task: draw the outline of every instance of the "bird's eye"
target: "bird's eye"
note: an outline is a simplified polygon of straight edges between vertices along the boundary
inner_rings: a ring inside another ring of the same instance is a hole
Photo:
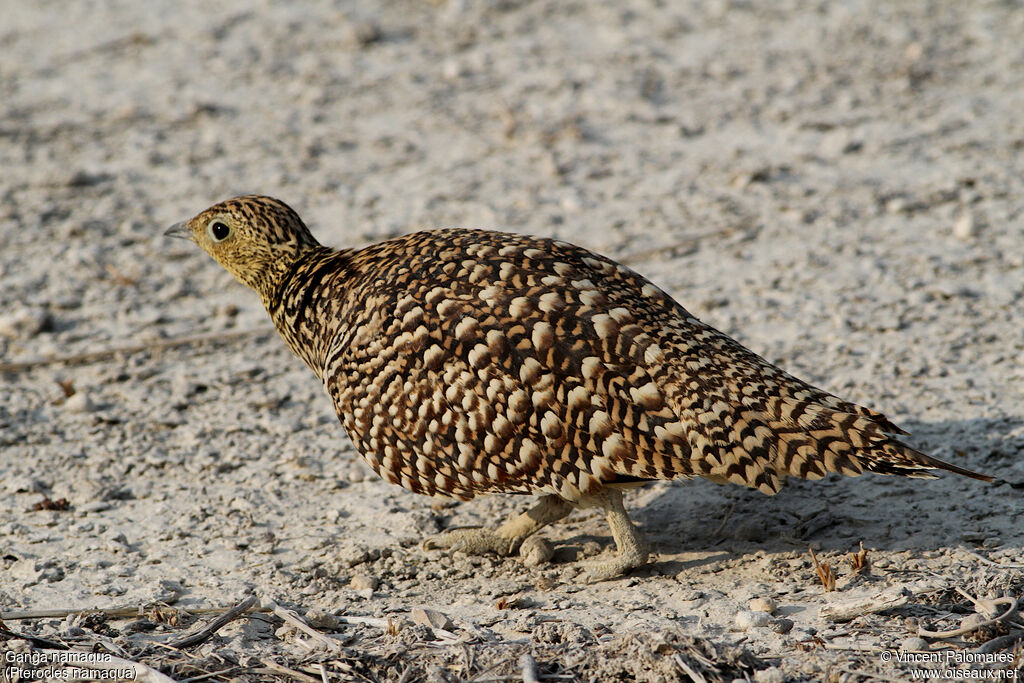
[[[231,232],[230,228],[223,220],[217,219],[212,219],[207,226],[207,233],[214,242],[221,242],[227,238]]]

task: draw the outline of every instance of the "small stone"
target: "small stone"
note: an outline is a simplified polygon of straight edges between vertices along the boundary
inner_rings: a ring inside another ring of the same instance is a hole
[[[465,75],[466,75],[466,70],[462,64],[456,60],[452,59],[446,59],[442,66],[442,74],[445,79],[451,81],[457,80]]]
[[[102,512],[110,509],[111,504],[105,501],[92,501],[75,506],[75,511],[81,515],[92,513]]]
[[[830,157],[837,157],[841,155],[853,153],[859,151],[863,148],[863,141],[852,138],[849,130],[841,128],[839,128],[823,136],[820,146],[820,150],[823,156]]]
[[[682,590],[677,599],[688,602],[695,602],[705,598],[705,594],[699,590],[693,589]]]
[[[814,636],[816,632],[814,628],[792,628],[790,635],[791,639],[797,642],[805,642],[811,640]]]
[[[319,629],[336,629],[340,622],[337,616],[328,613],[321,610],[311,609],[306,612],[305,617],[306,621],[311,627]]]
[[[546,575],[542,575],[537,580],[535,586],[536,590],[541,591],[548,591],[554,588],[557,584],[556,579]]]
[[[414,608],[411,612],[410,616],[415,623],[433,628],[451,631],[454,627],[454,624],[447,616],[440,612],[435,610],[424,608]]]
[[[159,585],[158,600],[167,604],[175,604],[185,592],[184,586],[179,581],[171,579],[161,579],[158,584]]]
[[[347,38],[349,43],[360,48],[366,47],[380,41],[383,37],[383,33],[381,27],[376,23],[368,21],[354,23],[348,27]]]
[[[131,621],[123,626],[122,629],[123,633],[127,634],[142,633],[153,631],[157,627],[157,623],[145,618]]]
[[[770,667],[770,668],[757,671],[754,675],[754,679],[755,683],[783,683],[786,679],[785,673],[779,667]]]
[[[49,315],[43,308],[22,306],[0,317],[0,335],[12,338],[30,338],[50,327],[52,323]]]
[[[899,213],[903,211],[907,208],[907,201],[901,197],[895,197],[888,200],[885,204],[886,211],[890,213]]]
[[[958,217],[954,223],[953,228],[953,235],[960,240],[969,240],[975,236],[977,231],[976,220],[972,212],[965,212]]]
[[[231,303],[218,307],[217,312],[216,310],[217,315],[230,318],[233,318],[237,316],[240,310],[237,305]]]
[[[752,181],[752,175],[748,172],[738,172],[731,178],[730,183],[735,189],[745,189]]]
[[[746,610],[738,612],[735,618],[735,625],[739,631],[746,631],[752,628],[763,627],[767,626],[771,621],[771,617],[767,612]]]
[[[359,573],[352,576],[349,583],[349,588],[356,590],[367,590],[372,591],[376,590],[379,584],[377,577]]]
[[[902,651],[926,651],[930,649],[930,645],[925,639],[918,637],[910,637],[902,641],[899,649]]]
[[[105,534],[106,540],[123,548],[129,547],[129,543],[126,535],[122,532],[112,529]]]
[[[777,601],[769,597],[758,597],[753,599],[749,602],[748,606],[751,611],[756,611],[765,612],[772,615],[776,610],[778,606]]]
[[[343,565],[347,567],[353,567],[375,559],[377,554],[359,545],[352,546],[342,546],[337,549],[336,554],[338,561]]]
[[[349,484],[359,483],[365,481],[367,477],[366,469],[360,464],[357,463],[347,469],[349,470],[343,475]]]
[[[128,546],[119,542],[115,540],[109,540],[102,546],[107,552],[114,553],[122,553],[128,550]]]
[[[794,623],[792,620],[784,618],[779,618],[772,621],[769,625],[770,630],[778,634],[787,634],[793,629]]]
[[[95,406],[84,391],[79,390],[64,401],[64,408],[70,412],[75,413],[86,413],[94,410]]]
[[[522,544],[519,551],[520,556],[524,565],[534,567],[547,563],[552,557],[554,553],[553,547],[546,539],[536,536],[530,536]]]

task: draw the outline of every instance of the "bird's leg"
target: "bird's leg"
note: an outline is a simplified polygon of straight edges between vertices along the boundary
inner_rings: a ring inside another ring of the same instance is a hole
[[[547,525],[560,520],[569,514],[573,508],[571,504],[557,496],[549,494],[541,497],[536,505],[527,511],[508,520],[496,530],[484,528],[460,529],[449,531],[427,540],[424,544],[425,549],[447,548],[453,551],[459,551],[475,555],[494,553],[504,556],[513,554],[527,537]]]
[[[618,552],[614,559],[592,563],[586,573],[587,582],[592,583],[618,577],[630,570],[645,565],[649,560],[649,551],[629,517],[623,505],[621,492],[613,488],[605,488],[600,493],[582,500],[580,504],[584,506],[590,505],[603,507]]]

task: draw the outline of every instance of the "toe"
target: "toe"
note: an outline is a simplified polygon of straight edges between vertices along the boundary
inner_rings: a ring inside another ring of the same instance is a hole
[[[480,528],[452,530],[431,538],[424,542],[424,549],[447,549],[451,552],[461,552],[472,555],[480,555],[492,553],[504,556],[510,555],[515,549],[514,540],[501,537],[488,529]]]
[[[583,580],[589,584],[619,578],[632,570],[646,565],[649,561],[649,557],[646,552],[630,553],[620,553],[608,560],[590,563],[583,575]]]

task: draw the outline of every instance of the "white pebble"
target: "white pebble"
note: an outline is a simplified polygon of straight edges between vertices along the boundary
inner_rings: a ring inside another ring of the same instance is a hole
[[[972,212],[965,212],[957,218],[953,226],[953,234],[956,238],[967,241],[976,235],[977,227],[975,218]]]
[[[886,211],[890,213],[899,213],[905,210],[907,206],[907,203],[905,199],[901,197],[894,197],[886,202],[885,207]]]
[[[438,611],[426,608],[412,608],[410,615],[414,623],[428,626],[432,628],[437,628],[451,631],[455,626],[446,615]]]
[[[929,643],[925,639],[918,637],[910,637],[901,642],[900,648],[901,651],[925,651],[930,649]]]
[[[755,683],[784,683],[786,677],[782,669],[775,667],[770,667],[770,668],[757,671],[754,675],[754,679]]]
[[[75,413],[82,413],[91,412],[95,407],[86,393],[82,391],[79,391],[66,399],[64,403],[64,408],[69,411]]]
[[[770,616],[767,612],[746,610],[738,612],[735,618],[735,624],[738,630],[746,631],[752,628],[763,627],[767,626],[771,620]]]
[[[49,315],[44,309],[33,307],[20,307],[0,317],[0,335],[12,338],[31,338],[46,328],[51,323]]]
[[[367,590],[371,591],[376,590],[379,584],[379,581],[376,577],[364,574],[354,574],[349,583],[349,587],[355,590]]]

